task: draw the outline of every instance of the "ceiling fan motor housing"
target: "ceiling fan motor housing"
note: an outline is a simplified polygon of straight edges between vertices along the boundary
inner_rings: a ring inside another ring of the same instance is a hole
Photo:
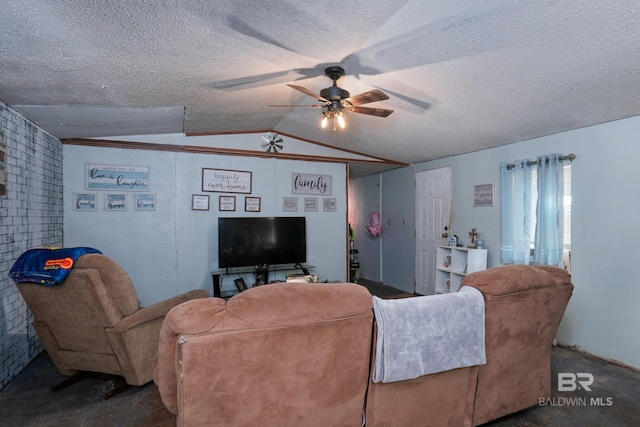
[[[333,86],[324,89],[320,91],[320,96],[325,99],[331,101],[340,101],[350,97],[350,93],[347,91],[337,86],[337,80],[346,74],[343,68],[338,66],[333,66],[325,69],[325,73],[333,82]]]
[[[320,96],[325,99],[331,101],[339,101],[350,97],[350,93],[347,91],[337,86],[333,86],[320,90]]]

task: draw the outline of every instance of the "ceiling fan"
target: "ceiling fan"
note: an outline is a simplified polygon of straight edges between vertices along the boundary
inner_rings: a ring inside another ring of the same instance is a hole
[[[349,92],[337,86],[337,80],[345,75],[345,71],[342,67],[336,66],[332,66],[325,69],[325,73],[333,82],[332,86],[321,90],[319,94],[301,86],[287,84],[288,86],[320,101],[323,104],[317,105],[268,105],[274,107],[305,107],[322,108],[322,113],[323,117],[321,123],[322,128],[326,127],[329,119],[334,119],[334,125],[333,130],[336,131],[335,121],[344,129],[345,125],[343,114],[346,111],[380,117],[388,117],[394,110],[380,108],[364,107],[360,105],[388,99],[390,98],[383,92],[377,89],[371,90],[352,97]]]

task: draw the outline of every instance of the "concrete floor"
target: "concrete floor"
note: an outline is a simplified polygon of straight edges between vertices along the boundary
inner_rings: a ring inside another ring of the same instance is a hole
[[[66,378],[58,373],[47,353],[43,352],[37,357],[12,381],[0,393],[0,425],[34,427],[47,426],[54,427],[101,427],[110,426],[160,427],[176,425],[176,418],[164,408],[157,388],[153,382],[141,387],[131,389],[106,401],[101,400],[102,396],[112,389],[114,382],[88,379],[55,393],[49,389]]]
[[[47,354],[43,353],[0,392],[0,426],[57,426],[71,427],[112,426],[159,427],[176,425],[176,418],[163,407],[157,388],[153,383],[127,391],[107,401],[101,401],[101,397],[111,389],[112,383],[89,379],[53,394],[49,388],[66,378],[58,374]],[[552,351],[553,396],[546,406],[537,406],[490,423],[485,426],[582,426],[640,426],[640,373],[567,348],[557,347]],[[595,377],[590,391],[558,392],[557,372],[590,373]]]

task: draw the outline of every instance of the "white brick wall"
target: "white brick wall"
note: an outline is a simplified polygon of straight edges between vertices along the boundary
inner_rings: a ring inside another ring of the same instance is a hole
[[[0,197],[0,356],[0,390],[15,377],[43,348],[31,324],[32,316],[8,274],[11,267],[20,254],[31,248],[41,246],[63,246],[62,146],[60,141],[36,126],[0,100],[0,127],[7,141],[7,194]]]

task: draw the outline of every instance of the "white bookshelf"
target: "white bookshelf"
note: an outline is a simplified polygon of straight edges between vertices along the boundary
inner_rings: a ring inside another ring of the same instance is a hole
[[[477,249],[460,247],[444,246],[438,246],[436,254],[436,276],[435,293],[439,294],[458,291],[462,279],[468,274],[487,269],[487,249]]]

